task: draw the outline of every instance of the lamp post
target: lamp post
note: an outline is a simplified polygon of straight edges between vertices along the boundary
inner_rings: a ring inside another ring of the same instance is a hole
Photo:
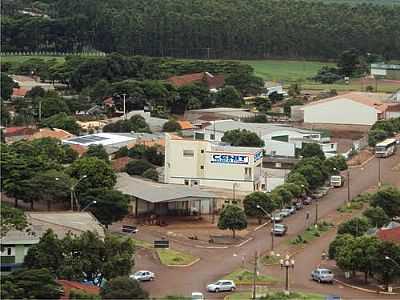
[[[74,199],[74,195],[75,189],[81,181],[85,179],[86,177],[87,179],[87,175],[83,175],[75,184],[70,187],[70,197],[71,211],[74,211],[73,205]]]
[[[393,262],[400,271],[400,264],[392,258],[388,256],[385,256],[385,260],[387,260]]]
[[[285,268],[286,269],[285,282],[285,290],[284,292],[287,296],[290,292],[289,291],[289,268],[294,268],[295,263],[294,259],[290,259],[289,255],[285,255],[287,256],[285,258],[280,260],[280,262],[281,268]]]
[[[314,225],[317,226],[318,222],[318,210],[319,206],[318,208],[319,203],[319,199],[317,197],[315,203],[316,203],[315,208],[315,221]]]
[[[348,188],[347,191],[347,207],[349,204],[351,199],[350,192],[350,168],[348,168],[347,173]]]
[[[92,201],[86,206],[81,210],[79,211],[83,212],[84,211],[92,205],[97,203],[97,201],[95,200],[93,201]]]
[[[275,227],[275,218],[259,205],[256,205],[257,209],[259,209],[272,220],[273,226],[273,230]],[[271,253],[275,252],[274,251],[274,233],[272,230],[271,235]]]
[[[381,160],[382,159],[378,158],[378,187],[382,186],[381,185]]]

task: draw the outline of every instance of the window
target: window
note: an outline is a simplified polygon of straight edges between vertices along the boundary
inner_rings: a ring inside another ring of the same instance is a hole
[[[7,248],[7,254],[9,257],[12,253],[12,250],[9,246],[9,248]]]
[[[210,134],[210,140],[215,140],[215,134]]]
[[[195,140],[204,140],[204,133],[202,133],[196,132],[195,135]]]
[[[252,172],[251,168],[247,168],[246,166],[245,171],[245,175],[251,177],[252,173]]]
[[[204,167],[203,164],[202,166],[201,164],[200,169],[202,169],[203,171]]]
[[[184,182],[185,185],[189,185],[189,180],[185,179]]]
[[[204,149],[201,149],[201,153],[204,153]]]
[[[183,156],[186,157],[193,157],[194,155],[194,151],[192,150],[183,150]]]
[[[191,186],[196,185],[200,184],[199,183],[199,181],[197,180],[192,180],[191,182]]]
[[[331,144],[331,149],[333,149],[334,148],[334,144]]]

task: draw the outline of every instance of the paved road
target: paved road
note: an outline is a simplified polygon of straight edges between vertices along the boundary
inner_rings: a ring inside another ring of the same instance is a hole
[[[148,269],[154,271],[157,275],[157,280],[143,285],[154,298],[167,295],[189,295],[194,291],[205,292],[205,286],[209,283],[214,281],[231,272],[242,264],[242,256],[247,260],[252,258],[255,252],[263,253],[270,248],[269,226],[252,234],[254,239],[242,247],[234,247],[226,249],[206,249],[190,248],[175,244],[173,247],[187,251],[200,257],[201,261],[188,268],[170,268],[160,265],[152,255],[146,252],[139,252],[136,261],[136,269]],[[361,168],[352,168],[350,174],[351,198],[376,185],[378,181],[378,160],[374,158]],[[346,185],[342,188],[332,190],[319,204],[319,214],[321,218],[333,212],[347,200],[347,181]],[[306,228],[305,215],[308,209],[311,213],[311,221],[314,217],[315,203],[307,209],[304,209],[285,221],[289,228],[288,235],[284,238],[277,238],[276,244],[278,245],[302,232]],[[400,172],[392,168],[400,164],[400,153],[396,155],[381,161],[381,182],[394,184],[400,186]],[[350,288],[342,288],[336,292],[348,299],[360,299],[360,293]],[[295,274],[294,281],[298,278],[309,276],[309,268],[313,263],[307,264],[307,253],[302,261],[309,267],[298,267]],[[310,285],[305,282],[299,282],[299,289],[319,291],[323,293],[331,293],[332,288],[328,287],[321,289]],[[208,294],[207,298],[215,298],[215,295]],[[337,291],[334,286],[333,291]]]

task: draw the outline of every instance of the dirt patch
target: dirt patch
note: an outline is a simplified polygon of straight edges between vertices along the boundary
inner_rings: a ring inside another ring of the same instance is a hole
[[[366,149],[362,150],[359,153],[354,156],[347,162],[348,166],[355,166],[360,165],[369,159],[374,155],[370,150]]]

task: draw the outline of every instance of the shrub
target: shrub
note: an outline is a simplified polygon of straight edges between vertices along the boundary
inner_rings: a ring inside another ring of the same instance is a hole
[[[153,166],[153,165],[147,161],[145,160],[133,160],[129,162],[126,167],[126,172],[130,175],[141,175],[147,170],[154,167]]]
[[[156,169],[152,168],[151,168],[147,169],[147,170],[143,172],[142,176],[146,178],[150,179],[154,181],[158,181],[159,175]]]

